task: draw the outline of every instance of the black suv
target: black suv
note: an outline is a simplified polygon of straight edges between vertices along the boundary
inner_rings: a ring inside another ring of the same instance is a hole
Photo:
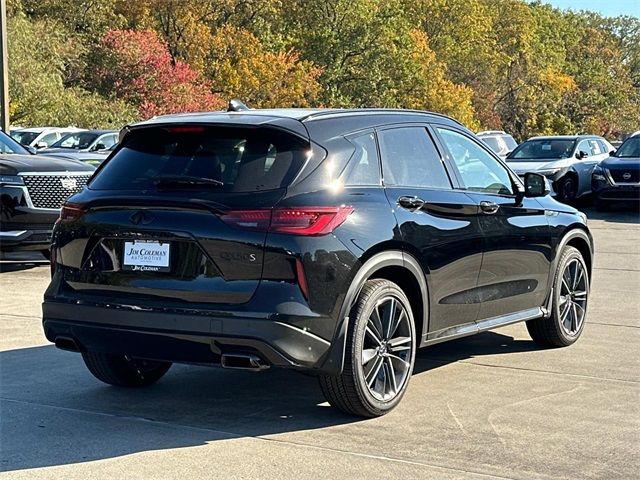
[[[317,110],[281,109],[177,115],[157,118],[125,128],[115,153],[101,166],[85,190],[71,198],[62,211],[53,239],[53,276],[42,307],[45,336],[60,348],[81,352],[88,369],[101,381],[120,386],[147,386],[162,377],[173,362],[220,364],[224,367],[259,370],[272,366],[295,368],[316,374],[329,403],[341,410],[363,416],[380,416],[396,406],[407,389],[417,348],[525,320],[533,340],[544,346],[566,346],[576,341],[584,327],[593,251],[585,215],[550,198],[544,177],[527,173],[524,183],[494,154],[461,124],[438,114],[400,110]]]
[[[59,216],[61,206],[69,196],[82,190],[95,170],[95,167],[73,160],[33,155],[7,135],[0,131],[0,252],[23,250],[39,250],[48,258],[52,229]]]

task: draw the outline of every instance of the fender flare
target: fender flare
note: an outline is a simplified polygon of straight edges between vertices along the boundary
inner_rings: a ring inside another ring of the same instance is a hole
[[[590,254],[589,265],[589,280],[593,279],[592,278],[593,261],[594,249],[592,235],[582,227],[575,227],[570,227],[562,237],[557,246],[555,252],[555,256],[551,264],[549,275],[549,286],[544,308],[546,317],[550,316],[551,312],[553,296],[553,291],[554,287],[553,282],[560,257],[561,252],[570,241],[576,238],[579,238],[585,241],[588,246]]]
[[[393,266],[406,268],[412,274],[419,285],[423,302],[423,332],[415,332],[419,343],[428,330],[429,308],[429,291],[424,271],[416,258],[409,254],[400,250],[387,250],[374,255],[361,266],[354,277],[348,289],[341,307],[336,328],[330,349],[322,365],[321,370],[324,374],[335,375],[339,374],[343,371],[346,346],[347,330],[349,323],[349,313],[365,283],[373,274],[383,268]]]

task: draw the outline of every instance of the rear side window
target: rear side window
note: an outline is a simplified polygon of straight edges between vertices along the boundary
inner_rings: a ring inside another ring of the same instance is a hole
[[[451,188],[451,184],[439,154],[426,129],[421,127],[404,127],[380,131],[378,135],[383,165],[384,180],[386,185],[433,188]]]
[[[90,188],[97,190],[127,190],[154,189],[159,179],[170,177],[213,180],[222,183],[215,186],[216,191],[239,192],[251,192],[276,189],[286,187],[299,171],[304,163],[308,146],[303,140],[281,131],[267,128],[251,129],[232,127],[194,127],[181,127],[151,128],[132,133],[118,152],[108,161],[90,184]]]
[[[374,133],[368,133],[350,139],[350,141],[355,147],[355,151],[349,162],[348,169],[346,176],[345,185],[349,186],[366,185],[380,185],[380,171],[379,160]]]

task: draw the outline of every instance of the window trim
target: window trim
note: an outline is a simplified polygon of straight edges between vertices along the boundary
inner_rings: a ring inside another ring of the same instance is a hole
[[[375,187],[379,187],[383,186],[383,175],[381,155],[377,134],[374,128],[363,130],[345,135],[344,137],[354,149],[348,160],[346,162],[345,166],[339,175],[339,178],[344,179],[344,188]],[[370,184],[352,185],[346,184],[347,177],[351,172],[347,172],[349,165],[357,151],[357,146],[353,143],[353,139],[369,134],[373,135],[374,143],[377,157],[378,169],[378,183]]]
[[[454,190],[459,180],[454,176],[451,168],[443,154],[443,150],[433,132],[429,123],[417,122],[408,122],[404,123],[397,123],[375,127],[376,141],[378,150],[381,172],[382,185],[386,188],[409,188],[422,189],[445,190]],[[433,144],[441,162],[450,184],[448,187],[394,185],[385,183],[384,174],[384,161],[380,144],[379,133],[384,131],[403,128],[417,128],[424,128],[427,135]]]
[[[462,191],[477,194],[491,195],[505,198],[516,199],[524,194],[524,185],[520,179],[497,154],[492,151],[487,145],[483,145],[482,141],[463,130],[452,126],[438,123],[432,123],[431,126],[436,137],[440,143],[443,151],[446,152],[446,159],[455,173],[459,184],[455,188]],[[478,146],[498,163],[506,172],[511,181],[513,193],[509,194],[503,194],[491,192],[485,192],[470,190],[467,188],[454,160],[452,156],[440,134],[439,129],[449,130],[465,137]]]

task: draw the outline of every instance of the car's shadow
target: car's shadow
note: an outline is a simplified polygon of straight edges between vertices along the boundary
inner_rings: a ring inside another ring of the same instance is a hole
[[[218,440],[310,430],[362,421],[334,410],[327,405],[315,378],[292,371],[274,369],[258,373],[193,366],[175,365],[159,383],[145,389],[124,389],[106,386],[90,376],[78,354],[60,351],[51,345],[0,352],[0,395],[2,399],[1,470],[16,470],[75,463],[117,457],[137,452],[195,446]],[[436,368],[465,358],[530,350],[537,348],[532,342],[516,340],[506,335],[491,332],[421,350],[417,355],[415,375],[423,375]]]

